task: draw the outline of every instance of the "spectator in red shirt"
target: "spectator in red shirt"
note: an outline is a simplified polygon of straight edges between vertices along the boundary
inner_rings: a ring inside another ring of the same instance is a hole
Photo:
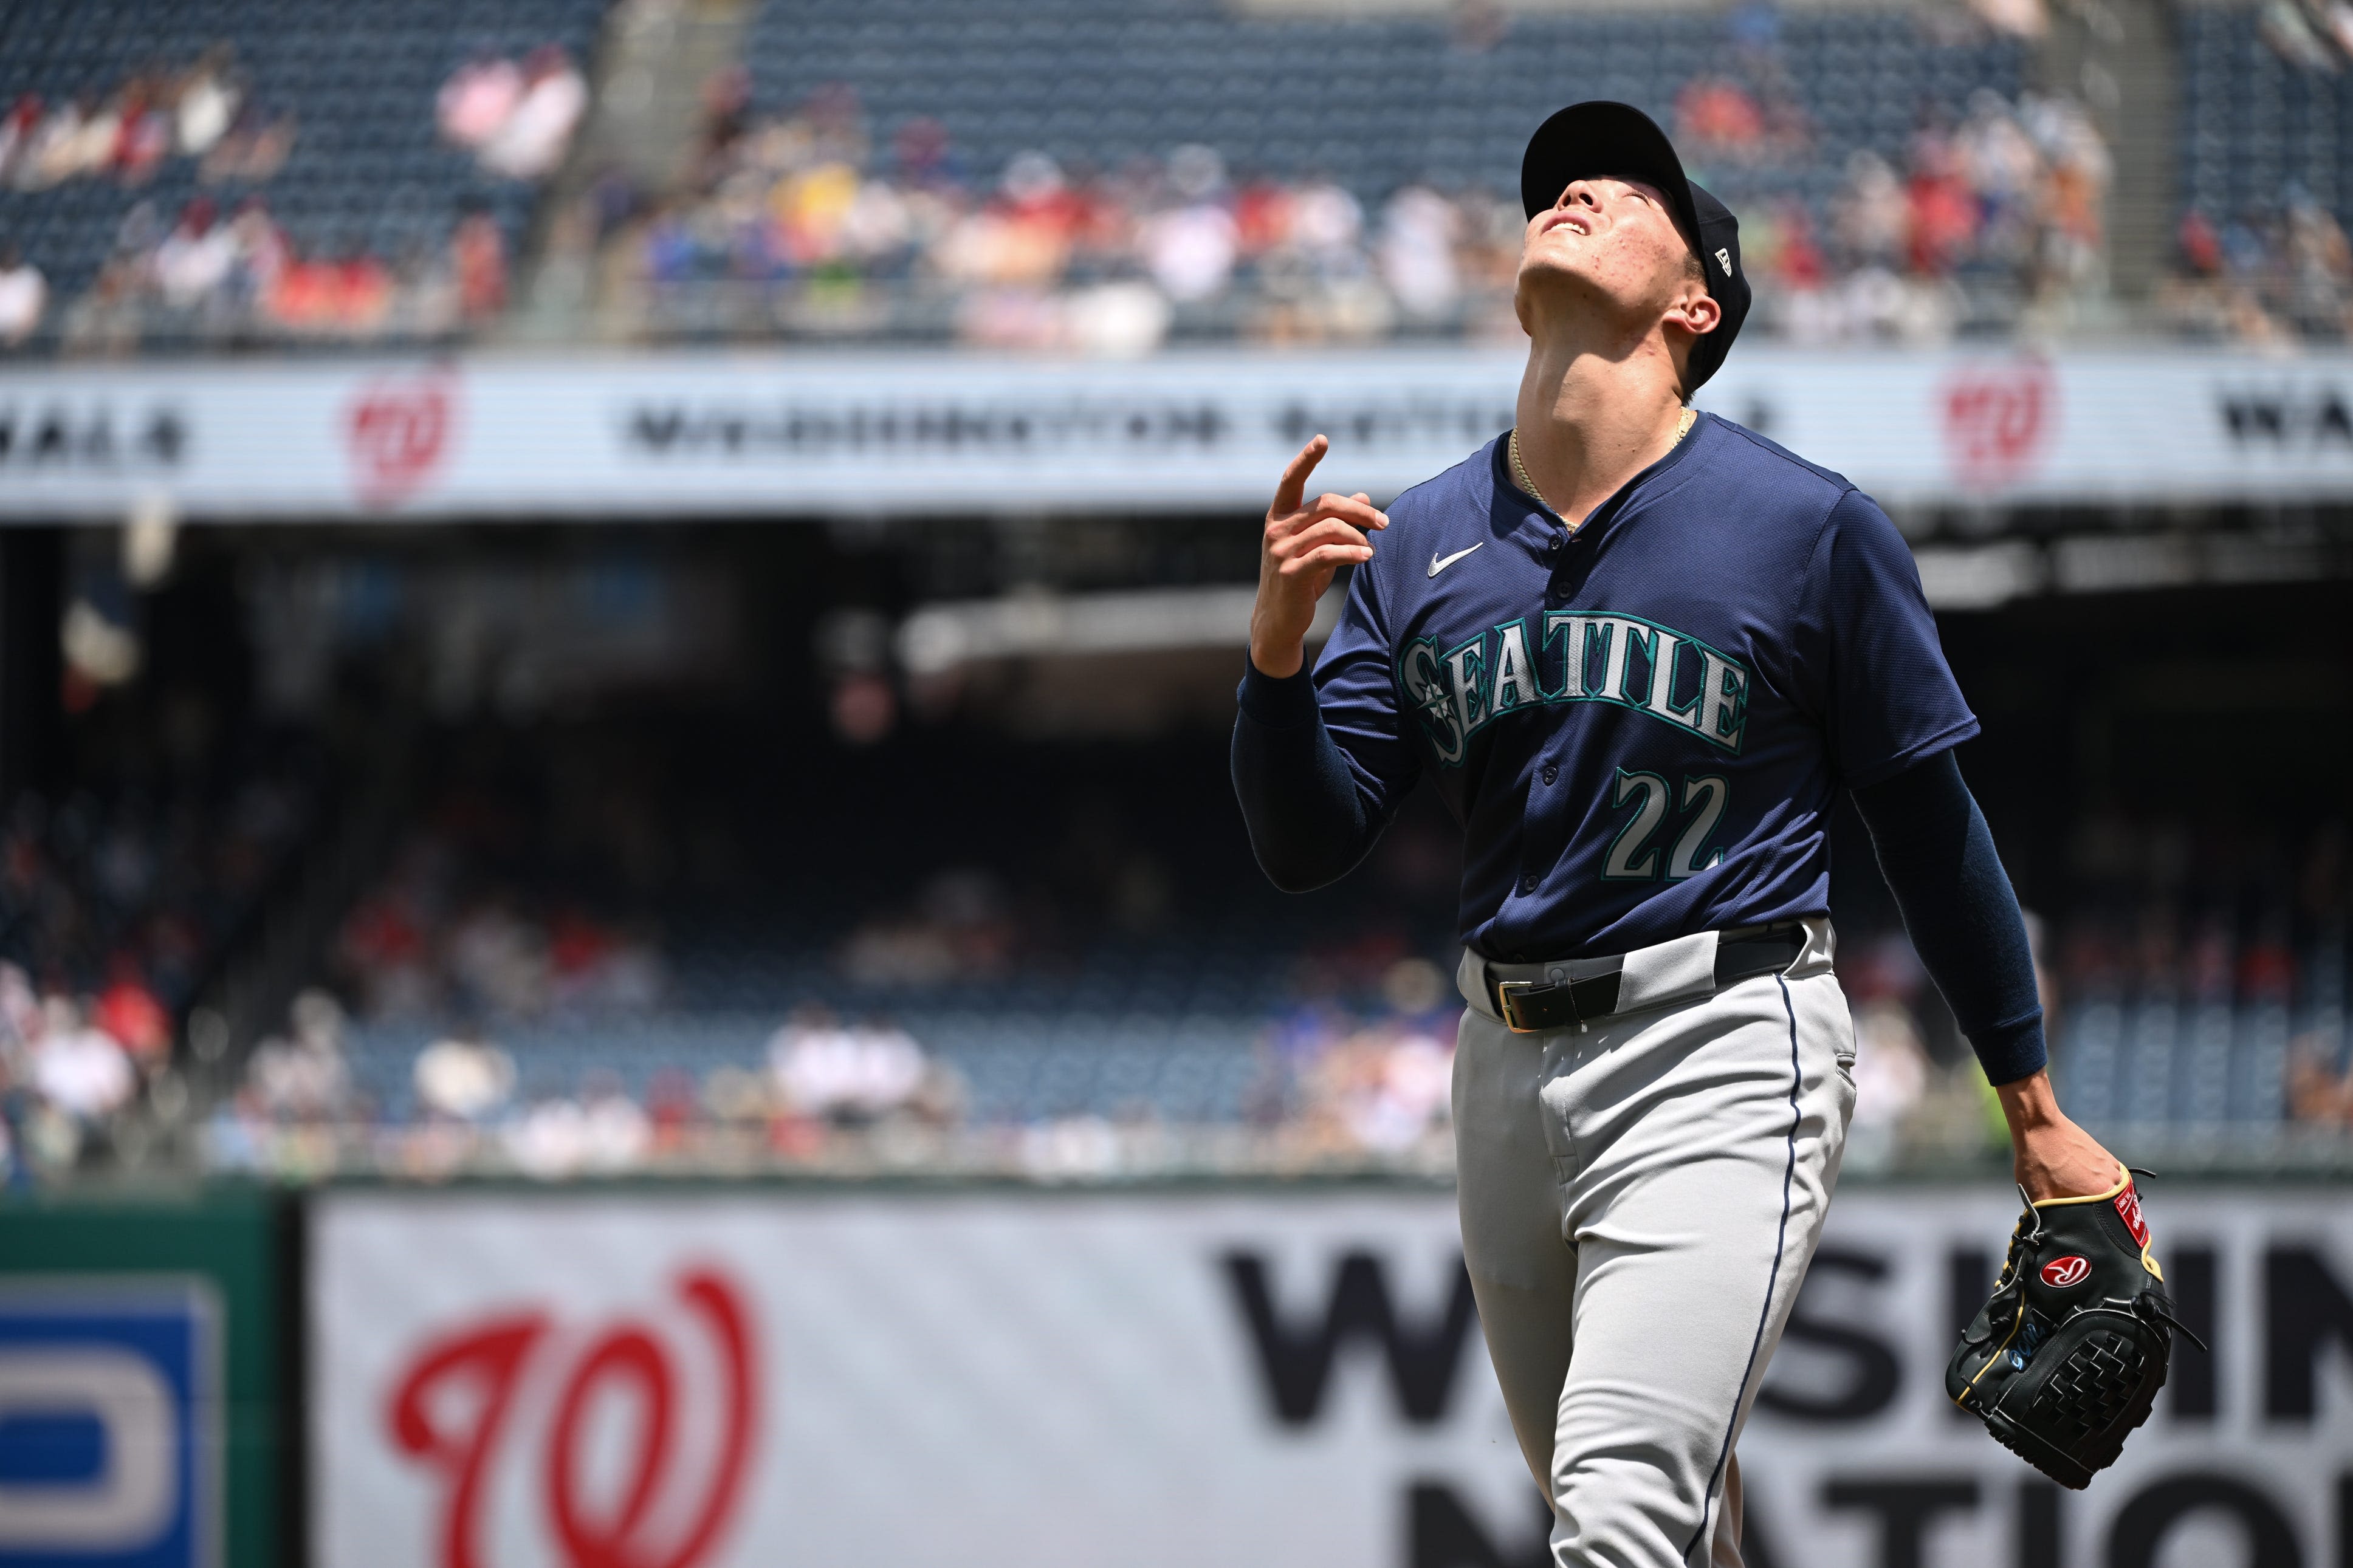
[[[142,1067],[153,1069],[168,1056],[171,1044],[171,1018],[142,980],[136,962],[120,954],[111,965],[112,980],[98,998],[93,1019],[98,1027],[124,1046]]]
[[[2184,264],[2192,275],[2203,278],[2219,277],[2223,270],[2224,259],[2221,237],[2211,223],[2200,210],[2193,207],[2184,213],[2176,237]]]
[[[469,325],[478,325],[503,310],[507,297],[507,267],[503,237],[493,217],[478,205],[460,218],[451,239],[451,262],[457,279],[460,315]]]
[[[1935,277],[1948,275],[1966,251],[1975,233],[1978,214],[1975,195],[1961,174],[1948,144],[1941,138],[1924,137],[1915,151],[1915,170],[1907,184],[1908,226],[1907,262],[1915,274]]]
[[[1766,129],[1765,116],[1754,98],[1736,83],[1722,77],[1694,78],[1677,95],[1676,107],[1679,138],[1691,143],[1698,150],[1744,158],[1754,154],[1762,145]]]

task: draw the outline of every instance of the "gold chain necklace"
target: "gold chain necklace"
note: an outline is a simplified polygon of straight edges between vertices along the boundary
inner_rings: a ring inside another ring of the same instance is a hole
[[[1533,481],[1521,458],[1515,425],[1508,437],[1509,454],[1515,476],[1521,487],[1556,516],[1560,515]],[[1685,407],[1683,412],[1672,445],[1679,444],[1695,424],[1696,408]]]

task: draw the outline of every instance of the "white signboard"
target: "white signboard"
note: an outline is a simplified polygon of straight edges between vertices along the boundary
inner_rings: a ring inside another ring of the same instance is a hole
[[[311,1291],[312,1558],[322,1568],[790,1568],[947,1561],[974,1567],[1533,1568],[1545,1562],[1544,1510],[1508,1431],[1461,1273],[1451,1197],[1412,1193],[1178,1194],[434,1194],[329,1193],[314,1207]],[[1858,1190],[1844,1195],[1743,1446],[1752,1568],[2335,1568],[2353,1494],[2353,1213],[2328,1190],[2174,1190],[2149,1204],[2185,1313],[2216,1349],[2181,1353],[2157,1415],[2085,1494],[2062,1493],[2011,1458],[1944,1400],[1940,1374],[1956,1316],[1979,1300],[2013,1216],[1997,1190]]]
[[[1517,351],[1484,348],[1317,353],[1178,353],[1134,363],[1064,362],[943,353],[504,356],[414,363],[332,361],[46,366],[0,374],[0,518],[113,517],[153,497],[196,518],[774,515],[1023,510],[1131,512],[1261,509],[1285,460],[1317,430],[1335,439],[1324,477],[1385,500],[1453,464],[1511,425],[1522,360]],[[2063,355],[1786,352],[1761,345],[1736,353],[1700,399],[1893,502],[2353,498],[2353,354],[2283,359],[2168,350]]]

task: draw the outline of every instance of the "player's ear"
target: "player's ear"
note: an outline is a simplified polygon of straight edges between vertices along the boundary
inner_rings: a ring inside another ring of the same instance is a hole
[[[1719,302],[1703,288],[1694,286],[1685,291],[1684,297],[1669,311],[1668,318],[1697,337],[1714,330],[1722,319],[1722,308]]]

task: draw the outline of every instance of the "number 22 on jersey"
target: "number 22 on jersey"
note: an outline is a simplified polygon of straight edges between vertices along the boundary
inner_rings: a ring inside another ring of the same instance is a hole
[[[1672,805],[1679,799],[1683,821],[1671,847],[1663,852],[1665,879],[1683,879],[1723,861],[1724,848],[1707,847],[1725,812],[1729,792],[1728,780],[1718,774],[1684,775],[1679,793],[1661,773],[1620,769],[1617,772],[1612,805],[1620,809],[1631,808],[1631,816],[1611,843],[1602,871],[1603,880],[1651,881],[1661,877],[1662,848],[1656,842]]]

